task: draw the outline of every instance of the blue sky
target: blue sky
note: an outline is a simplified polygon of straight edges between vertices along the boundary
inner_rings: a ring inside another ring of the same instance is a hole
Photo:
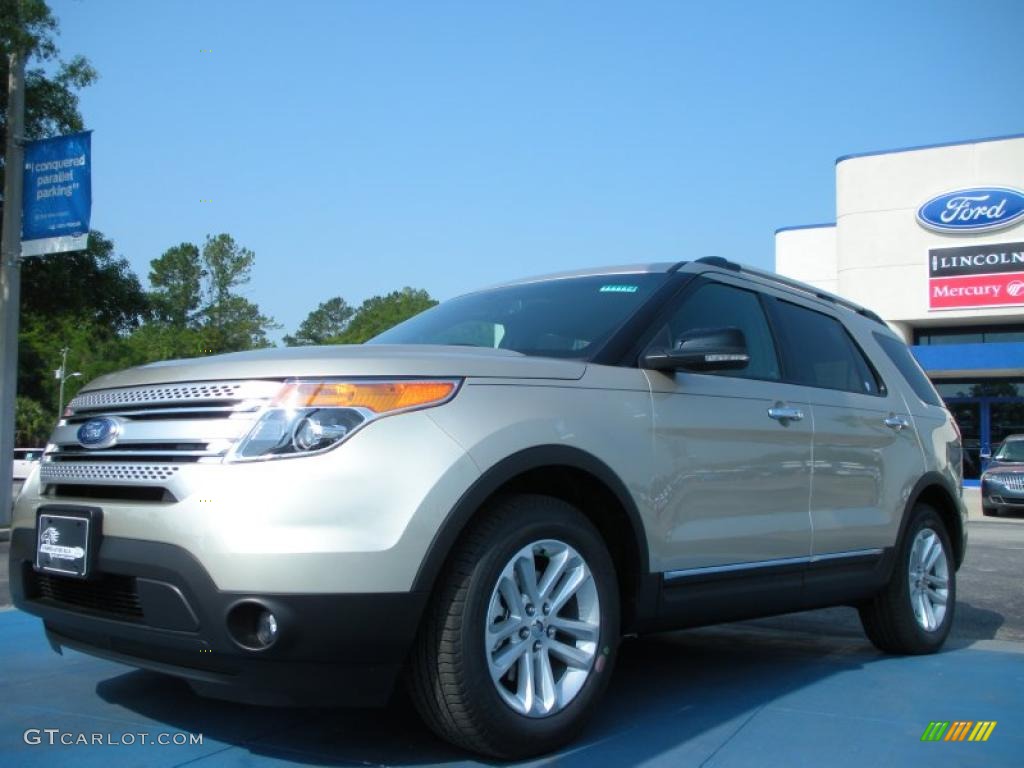
[[[320,301],[341,294],[351,303],[407,285],[422,287],[441,299],[508,278],[584,266],[722,255],[766,268],[773,264],[773,231],[779,227],[834,219],[834,160],[842,154],[1024,132],[1020,33],[1024,26],[1024,3],[1019,0],[844,2],[370,2],[154,2],[50,0],[61,25],[61,51],[89,56],[101,79],[82,94],[81,107],[93,136],[93,226],[108,235],[145,281],[149,261],[174,244],[225,231],[256,252],[256,270],[245,293],[291,332]]]

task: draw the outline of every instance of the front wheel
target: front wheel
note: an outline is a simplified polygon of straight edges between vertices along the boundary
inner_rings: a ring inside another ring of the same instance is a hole
[[[874,645],[885,652],[901,654],[916,654],[933,653],[942,646],[951,629],[956,603],[956,575],[949,536],[939,514],[927,504],[918,504],[913,509],[907,531],[897,551],[897,560],[889,582],[879,594],[858,609],[865,633]]]
[[[427,724],[443,738],[478,753],[506,760],[546,753],[566,743],[578,732],[603,692],[611,672],[619,640],[619,600],[614,566],[599,532],[577,509],[558,499],[534,495],[509,496],[492,507],[469,531],[454,553],[418,637],[409,681],[413,700]]]

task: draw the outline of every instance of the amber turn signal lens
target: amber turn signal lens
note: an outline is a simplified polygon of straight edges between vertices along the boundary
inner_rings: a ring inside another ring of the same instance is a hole
[[[456,383],[451,381],[399,381],[377,382],[327,381],[298,381],[287,383],[276,399],[275,404],[286,409],[335,407],[364,408],[377,413],[383,413],[438,403],[449,398],[456,388]]]

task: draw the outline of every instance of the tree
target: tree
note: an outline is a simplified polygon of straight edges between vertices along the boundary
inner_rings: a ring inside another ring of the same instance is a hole
[[[47,413],[39,403],[29,398],[18,396],[16,400],[15,413],[15,446],[34,447],[44,445],[55,421],[55,415]]]
[[[240,294],[239,289],[249,282],[255,258],[254,252],[237,244],[229,234],[207,236],[202,248],[187,242],[174,246],[152,261],[149,276],[152,288],[148,296],[153,308],[152,321],[130,337],[128,355],[137,362],[237,351],[269,346],[268,331],[278,327],[271,318],[262,314],[258,306]]]
[[[363,302],[343,332],[330,340],[332,343],[347,344],[357,344],[362,343],[405,320],[437,304],[425,290],[406,287],[399,291],[395,291],[383,296],[375,296]]]
[[[315,310],[311,311],[304,321],[300,325],[294,336],[288,335],[283,337],[284,343],[288,346],[320,345],[328,343],[332,338],[341,336],[356,311],[341,297],[334,297],[321,303]]]
[[[111,332],[125,333],[138,326],[149,310],[149,302],[138,278],[131,269],[126,259],[117,257],[114,252],[114,243],[94,229],[90,234],[88,248],[83,251],[26,259],[22,266],[22,315],[40,315],[47,318],[70,315],[90,321]]]
[[[199,248],[192,243],[182,243],[167,250],[159,257],[150,262],[149,282],[152,287],[150,297],[155,315],[162,322],[181,329],[194,326],[202,301],[202,281],[207,273],[201,264]]]
[[[49,75],[41,68],[26,69],[25,84],[25,138],[31,140],[84,130],[84,124],[79,109],[77,91],[93,83],[98,75],[86,58],[77,55],[66,61],[59,61],[56,71]],[[53,38],[58,32],[58,25],[44,0],[0,0],[0,104],[0,147],[6,140],[6,121],[8,69],[7,53],[18,48],[37,61],[58,60],[58,50]],[[0,185],[3,180],[3,159],[0,155]]]
[[[255,258],[254,252],[241,246],[228,234],[207,237],[202,250],[202,259],[205,275],[204,295],[205,299],[203,330],[211,348],[216,352],[227,352],[269,346],[267,332],[277,327],[272,318],[262,315],[257,305],[237,293],[237,289],[249,282]]]

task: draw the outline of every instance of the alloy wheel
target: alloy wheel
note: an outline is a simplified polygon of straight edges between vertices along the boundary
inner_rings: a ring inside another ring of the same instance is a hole
[[[911,604],[918,626],[929,632],[935,632],[942,624],[946,613],[949,596],[949,568],[947,556],[939,535],[933,529],[925,527],[920,530],[915,537],[910,550],[908,582]]]
[[[545,538],[521,548],[504,566],[492,591],[488,609],[484,640],[491,679],[504,702],[519,714],[534,718],[547,717],[564,709],[579,693],[593,669],[600,635],[600,607],[597,587],[589,566],[579,552],[565,542]]]

